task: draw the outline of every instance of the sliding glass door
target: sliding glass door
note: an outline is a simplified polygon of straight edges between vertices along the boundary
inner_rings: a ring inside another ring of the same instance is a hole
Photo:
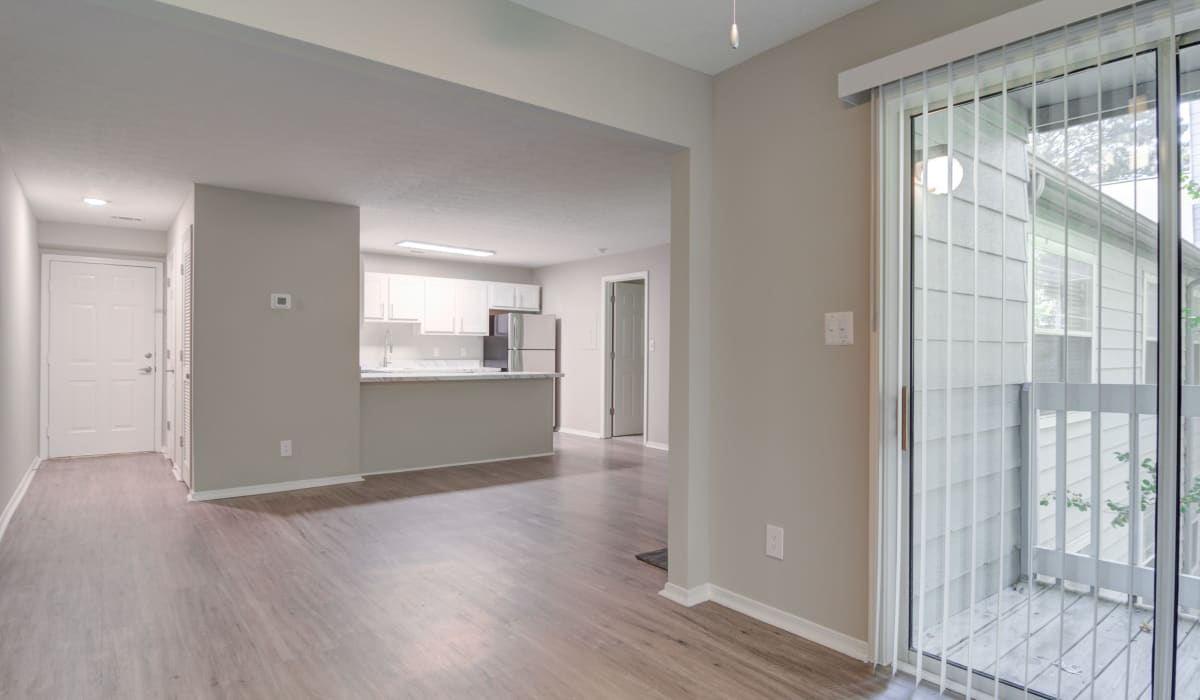
[[[1200,698],[1200,245],[1200,173],[1191,166],[1200,150],[1200,49],[1177,37],[1170,4],[1151,2],[907,79],[879,92],[880,142],[893,149],[880,165],[882,227],[904,241],[891,250],[884,240],[881,279],[896,281],[904,301],[881,304],[898,322],[896,446],[896,501],[880,500],[894,519],[894,567],[894,659],[926,681],[976,694],[1073,698]]]

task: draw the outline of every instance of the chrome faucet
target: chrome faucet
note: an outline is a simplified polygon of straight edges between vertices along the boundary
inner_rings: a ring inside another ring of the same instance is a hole
[[[384,343],[383,362],[382,366],[385,368],[390,367],[390,357],[393,349],[391,337],[391,329],[386,329],[384,337]]]

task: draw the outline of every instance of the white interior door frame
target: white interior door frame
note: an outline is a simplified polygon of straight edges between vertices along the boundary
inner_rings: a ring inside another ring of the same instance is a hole
[[[612,325],[613,317],[611,299],[613,286],[615,282],[642,280],[645,286],[644,300],[643,357],[643,388],[642,395],[643,405],[642,440],[644,445],[648,440],[649,403],[649,377],[648,368],[649,358],[650,288],[649,271],[642,271],[604,276],[601,279],[601,298],[604,311],[603,317],[602,374],[603,378],[602,433],[603,438],[611,438],[613,422],[610,410],[612,406],[612,363],[613,341]]]
[[[75,255],[60,253],[43,253],[41,257],[40,370],[39,452],[42,459],[47,459],[49,455],[49,380],[48,364],[50,349],[50,273],[51,263],[57,261],[65,262],[116,265],[149,268],[155,271],[155,366],[160,369],[155,374],[154,428],[156,432],[156,444],[162,445],[164,427],[163,418],[163,400],[164,388],[162,378],[164,339],[164,266],[162,261],[145,259]]]

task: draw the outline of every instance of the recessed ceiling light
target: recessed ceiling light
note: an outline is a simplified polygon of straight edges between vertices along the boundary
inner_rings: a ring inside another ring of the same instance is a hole
[[[109,203],[106,199],[95,197],[83,197],[82,202],[90,206],[98,207],[107,205]]]
[[[457,247],[410,241],[404,241],[394,244],[398,247],[416,250],[479,257],[487,257],[495,255],[495,251]]]
[[[139,217],[125,216],[119,215],[115,215],[110,218],[117,220],[131,222],[140,222],[144,220]]]

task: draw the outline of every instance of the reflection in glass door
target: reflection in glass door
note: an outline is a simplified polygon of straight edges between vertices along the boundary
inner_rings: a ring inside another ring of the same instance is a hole
[[[1065,50],[1053,71],[1054,50],[1037,42],[1004,57],[1003,84],[983,92],[979,61],[951,66],[936,81],[924,76],[922,104],[910,112],[908,137],[911,165],[911,370],[913,438],[909,467],[909,643],[919,673],[941,685],[956,668],[990,691],[1017,690],[1055,698],[1135,698],[1148,696],[1155,665],[1156,528],[1160,339],[1171,334],[1160,323],[1160,235],[1175,217],[1160,217],[1159,51],[1147,50],[1116,58]],[[1184,440],[1200,436],[1200,427],[1184,422]],[[1196,316],[1196,360],[1200,363],[1200,317]],[[1009,86],[1009,74],[1038,77]],[[1200,310],[1200,282],[1190,292]]]

